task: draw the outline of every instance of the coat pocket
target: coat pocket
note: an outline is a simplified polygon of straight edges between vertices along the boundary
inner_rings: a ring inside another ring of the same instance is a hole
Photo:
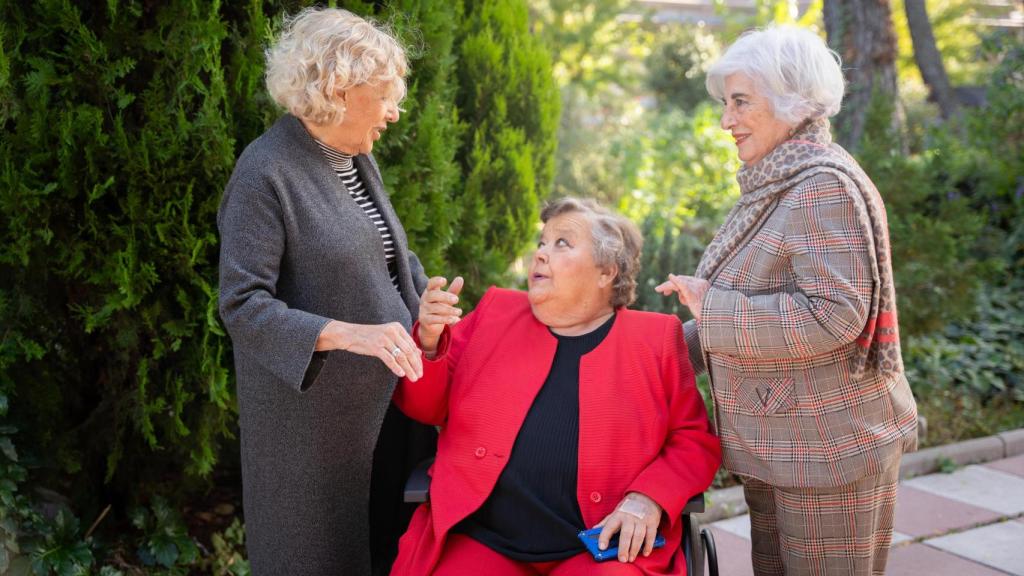
[[[794,379],[785,377],[761,377],[757,378],[739,377],[732,380],[733,390],[741,410],[750,414],[764,416],[783,414],[793,407],[795,403],[794,394]]]

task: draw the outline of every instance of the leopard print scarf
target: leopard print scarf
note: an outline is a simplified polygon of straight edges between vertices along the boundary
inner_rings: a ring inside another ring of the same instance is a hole
[[[741,190],[741,196],[703,255],[695,275],[713,282],[724,263],[757,232],[773,211],[782,195],[804,180],[822,173],[833,173],[860,195],[866,208],[866,215],[862,211],[861,225],[873,249],[871,263],[874,285],[868,320],[859,338],[851,368],[856,377],[873,370],[886,375],[902,373],[903,369],[900,347],[887,218],[883,201],[876,188],[854,159],[831,139],[828,119],[820,119],[807,124],[753,166],[744,166],[737,175]]]

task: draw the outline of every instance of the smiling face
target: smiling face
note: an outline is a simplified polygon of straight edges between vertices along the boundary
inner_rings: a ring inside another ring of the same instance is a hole
[[[396,94],[397,89],[391,82],[383,82],[376,84],[362,84],[346,90],[337,96],[345,103],[346,111],[342,123],[332,128],[331,142],[327,143],[344,152],[353,155],[371,153],[375,143],[389,124],[398,121],[399,113]]]
[[[599,326],[613,310],[611,303],[612,287],[615,271],[599,268],[594,259],[594,246],[589,219],[583,214],[571,212],[552,217],[545,224],[530,266],[528,281],[528,295],[535,317],[557,333],[566,335],[583,334]]]
[[[721,127],[731,133],[736,142],[739,158],[748,166],[758,162],[789,137],[792,127],[775,117],[769,100],[755,91],[755,84],[749,76],[741,73],[735,73],[724,78],[724,108],[721,120]]]

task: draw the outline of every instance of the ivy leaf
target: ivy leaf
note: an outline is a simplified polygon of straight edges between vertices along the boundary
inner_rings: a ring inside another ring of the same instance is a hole
[[[9,459],[14,462],[18,462],[18,456],[13,443],[9,437],[0,437],[0,451]]]
[[[174,566],[179,556],[179,550],[173,539],[162,535],[154,537],[150,540],[149,549],[156,562],[165,567],[169,568]]]

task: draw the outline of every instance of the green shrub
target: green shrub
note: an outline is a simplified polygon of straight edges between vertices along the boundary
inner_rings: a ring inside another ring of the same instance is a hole
[[[39,458],[40,472],[77,475],[81,487],[93,487],[97,478],[118,484],[140,472],[138,467],[123,475],[122,457],[162,452],[162,464],[200,475],[212,470],[220,442],[229,437],[234,418],[234,398],[226,365],[227,343],[216,316],[216,239],[213,223],[222,184],[231,172],[236,151],[232,117],[262,114],[260,99],[238,94],[233,109],[222,54],[231,34],[259,44],[263,30],[232,29],[216,11],[187,2],[167,3],[156,13],[144,13],[140,5],[111,3],[102,9],[49,0],[30,4],[5,3],[3,45],[10,72],[0,154],[0,233],[7,248],[0,257],[0,313],[7,328],[0,393],[18,407],[8,415],[20,427],[19,440]],[[255,73],[236,69],[235,79]]]
[[[1000,32],[987,37],[983,43],[983,54],[995,64],[986,86],[986,106],[970,111],[966,116],[966,139],[964,148],[973,152],[951,167],[950,172],[961,183],[961,192],[970,199],[975,209],[986,212],[993,230],[1002,242],[991,252],[1005,261],[1007,270],[1020,270],[1024,260],[1024,141],[1024,37],[1010,32]]]
[[[940,333],[908,338],[903,352],[907,375],[917,399],[920,411],[929,421],[927,444],[936,445],[1024,426],[1024,303],[1020,300],[1024,279],[1017,278],[1010,285],[987,288],[978,292],[974,319],[950,324]]]
[[[459,59],[457,103],[461,119],[469,126],[458,155],[464,181],[454,200],[462,212],[456,226],[458,241],[447,252],[449,270],[466,277],[466,291],[471,301],[483,293],[490,284],[505,284],[508,264],[523,252],[528,240],[534,237],[540,201],[548,195],[553,178],[554,157],[560,102],[552,76],[550,55],[530,33],[525,3],[489,0],[471,2],[460,28],[457,51]]]
[[[886,203],[891,239],[891,247],[901,330],[904,336],[923,334],[940,329],[949,322],[966,318],[972,314],[975,294],[992,263],[982,255],[978,257],[978,246],[987,221],[984,214],[972,209],[968,200],[956,192],[957,183],[946,177],[942,165],[949,160],[946,151],[930,150],[915,156],[906,156],[901,149],[899,138],[891,124],[892,102],[876,93],[867,117],[859,160]],[[942,138],[952,146],[957,143],[948,133],[948,127],[933,128],[933,138]]]
[[[461,3],[446,4],[421,2],[417,0],[401,0],[390,3],[381,17],[393,24],[397,33],[410,48],[412,58],[408,92],[401,121],[389,127],[387,134],[375,148],[386,187],[409,238],[410,245],[420,259],[428,275],[447,274],[450,270],[445,252],[453,243],[457,244],[462,240],[454,228],[461,211],[454,199],[461,187],[461,171],[455,157],[466,128],[460,123],[455,102],[456,91],[454,42],[461,17]]]
[[[989,401],[1001,397],[1024,403],[1024,305],[1019,298],[1022,286],[1019,281],[1016,287],[991,287],[979,293],[976,318],[962,323],[952,323],[939,333],[911,339],[907,354],[908,376],[920,387],[956,387],[984,401]]]

